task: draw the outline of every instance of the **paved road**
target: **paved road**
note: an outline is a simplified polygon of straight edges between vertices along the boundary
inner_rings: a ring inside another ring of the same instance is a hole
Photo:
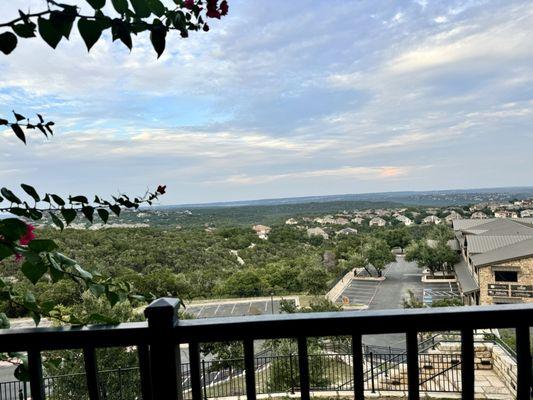
[[[384,273],[386,279],[375,286],[375,293],[368,304],[370,310],[385,309],[392,309],[403,308],[402,300],[407,296],[408,290],[413,290],[419,297],[423,289],[421,281],[421,273],[416,263],[410,262],[406,262],[403,257],[398,256],[396,262],[388,265]],[[388,334],[386,335],[372,335],[364,336],[363,341],[366,345],[375,346],[382,346],[400,348],[405,348],[405,334]]]

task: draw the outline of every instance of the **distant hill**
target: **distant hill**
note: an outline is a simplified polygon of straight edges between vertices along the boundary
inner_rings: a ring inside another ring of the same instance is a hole
[[[354,194],[347,194],[270,199],[251,200],[245,201],[221,202],[202,204],[191,204],[167,206],[171,208],[202,208],[225,207],[289,205],[315,203],[385,202],[390,202],[407,205],[436,206],[458,205],[459,206],[482,202],[507,201],[515,198],[520,199],[533,197],[533,187],[509,187],[505,188],[492,188],[422,191],[412,191]],[[368,205],[364,208],[377,207],[384,207],[375,205]]]

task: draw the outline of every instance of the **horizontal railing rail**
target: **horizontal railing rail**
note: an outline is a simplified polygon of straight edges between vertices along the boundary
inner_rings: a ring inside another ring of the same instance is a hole
[[[294,338],[298,346],[298,386],[302,400],[310,400],[310,368],[307,343],[308,337],[333,336],[351,336],[354,351],[352,363],[354,382],[354,395],[356,399],[364,399],[364,360],[361,335],[392,333],[405,333],[407,346],[406,362],[409,399],[420,399],[418,332],[457,330],[461,332],[461,375],[463,399],[474,399],[474,329],[511,328],[516,329],[517,357],[517,399],[529,399],[531,382],[530,327],[533,323],[533,304],[415,309],[271,315],[190,320],[177,320],[178,299],[163,298],[155,301],[145,311],[149,323],[133,323],[114,326],[99,326],[25,329],[0,331],[0,352],[27,351],[32,400],[45,400],[45,388],[42,371],[41,352],[47,350],[83,348],[88,393],[91,400],[103,399],[99,389],[100,376],[96,367],[95,348],[134,346],[138,349],[140,381],[143,400],[168,399],[183,399],[180,374],[180,352],[175,350],[180,343],[189,344],[191,396],[193,400],[201,400],[204,396],[201,385],[200,342],[242,341],[244,348],[244,375],[247,399],[256,400],[256,384],[254,350],[254,340],[265,339]]]

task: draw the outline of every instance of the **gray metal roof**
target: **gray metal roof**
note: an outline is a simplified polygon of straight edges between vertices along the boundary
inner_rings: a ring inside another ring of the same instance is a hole
[[[459,263],[455,264],[454,268],[461,292],[465,294],[479,290],[479,286],[473,277],[466,262],[462,259]]]
[[[473,254],[484,253],[490,251],[516,243],[521,241],[533,238],[533,232],[529,235],[496,235],[492,236],[486,235],[468,235],[467,238],[468,250],[469,254]]]
[[[453,229],[457,231],[465,230],[476,227],[476,226],[484,224],[491,221],[493,221],[496,219],[464,219],[460,220],[453,220],[452,223]]]
[[[472,262],[477,266],[483,266],[505,261],[533,256],[533,237],[507,246],[498,248],[484,253],[473,255],[471,258]]]
[[[447,241],[447,244],[452,250],[459,251],[461,250],[461,247],[457,239],[452,239]]]

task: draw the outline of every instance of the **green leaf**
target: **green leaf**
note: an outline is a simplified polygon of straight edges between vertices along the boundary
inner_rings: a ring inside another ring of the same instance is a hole
[[[31,310],[30,315],[34,322],[36,326],[38,326],[41,320],[41,317],[39,313],[37,312],[32,311]]]
[[[37,202],[39,202],[40,201],[40,197],[36,191],[32,186],[25,184],[21,184],[22,189]]]
[[[82,196],[73,196],[69,197],[70,202],[81,203],[86,204],[89,202],[87,198],[88,197]]]
[[[39,32],[43,40],[50,46],[55,49],[63,37],[63,33],[55,27],[53,21],[49,20],[39,17],[38,20],[38,26]]]
[[[62,36],[68,39],[72,30],[73,24],[75,20],[77,15],[77,11],[75,6],[65,6],[63,11],[52,11],[50,15],[50,21],[58,32],[60,32]]]
[[[33,239],[28,245],[29,249],[37,253],[46,252],[52,252],[52,251],[57,249],[58,247],[56,243],[52,240],[46,239]]]
[[[17,380],[24,382],[29,382],[30,378],[30,376],[27,361],[26,363],[20,364],[17,366],[14,372],[14,375]]]
[[[31,209],[28,209],[28,216],[33,220],[40,220],[42,217],[42,212],[38,211],[40,210],[33,209],[29,208]]]
[[[16,24],[12,26],[13,31],[20,37],[23,38],[28,38],[35,37],[36,24],[32,22],[28,22],[30,23],[26,23]]]
[[[21,270],[24,275],[35,285],[40,279],[47,271],[46,265],[40,259],[40,262],[36,262],[34,263],[29,261],[25,261],[22,265]]]
[[[89,290],[95,297],[99,297],[105,293],[105,286],[100,284],[89,284]]]
[[[0,243],[0,261],[9,257],[15,254],[13,250],[13,249],[6,245],[7,244]]]
[[[11,127],[16,136],[25,144],[26,144],[26,138],[24,133],[20,125],[16,124],[11,124]]]
[[[140,18],[148,18],[151,14],[151,10],[146,0],[130,0],[131,3],[135,12],[136,16]]]
[[[18,42],[16,35],[10,32],[5,32],[1,34],[0,35],[0,51],[4,53],[6,55],[10,54],[16,47]]]
[[[167,30],[163,25],[159,25],[151,29],[150,39],[154,49],[156,52],[159,58],[163,53],[165,49],[166,44],[166,40]]]
[[[159,17],[165,16],[164,15],[167,9],[166,8],[160,0],[147,0],[148,4],[149,7],[152,13]]]
[[[28,210],[23,208],[17,207],[13,207],[15,208],[10,208],[9,212],[17,216],[25,217],[29,218],[30,214]]]
[[[87,47],[88,52],[100,38],[102,33],[102,26],[100,22],[86,19],[81,17],[78,22],[78,29]]]
[[[121,210],[120,206],[115,204],[116,205],[110,205],[109,207],[110,209],[117,217],[120,216]]]
[[[88,317],[86,322],[89,324],[116,324],[120,323],[117,320],[107,316],[101,314],[95,313],[93,313]]]
[[[49,213],[54,224],[61,230],[65,229],[64,228],[64,224],[63,221],[52,212]]]
[[[52,199],[60,206],[64,206],[65,205],[65,201],[62,198],[55,194],[51,194]]]
[[[129,25],[120,20],[114,20],[112,28],[112,32],[113,42],[119,39],[131,50],[132,48],[131,29]]]
[[[106,0],[87,0],[87,1],[95,10],[100,9],[104,7],[106,3]]]
[[[11,191],[8,189],[4,187],[1,190],[0,188],[0,192],[5,198],[5,199],[13,203],[20,204],[22,203],[20,199]]]
[[[65,220],[67,226],[73,221],[74,221],[77,215],[77,214],[76,210],[62,208],[61,210],[61,214]]]
[[[72,266],[78,273],[82,279],[89,280],[93,278],[92,274],[89,272],[83,269],[80,265],[76,264]]]
[[[127,0],[112,0],[113,7],[114,7],[116,11],[120,14],[125,14],[128,9],[128,5]]]
[[[0,234],[5,239],[9,241],[17,241],[26,233],[27,229],[27,225],[22,221],[16,218],[8,218],[6,219],[0,220]]]
[[[106,296],[111,306],[113,306],[118,303],[119,299],[120,299],[118,294],[114,292],[108,291],[106,292]]]
[[[109,216],[109,212],[105,209],[98,209],[97,212],[99,216],[105,224],[108,222]]]
[[[92,224],[93,220],[94,212],[95,211],[94,207],[88,206],[84,206],[86,207],[82,207],[82,212],[88,221],[89,220]]]

